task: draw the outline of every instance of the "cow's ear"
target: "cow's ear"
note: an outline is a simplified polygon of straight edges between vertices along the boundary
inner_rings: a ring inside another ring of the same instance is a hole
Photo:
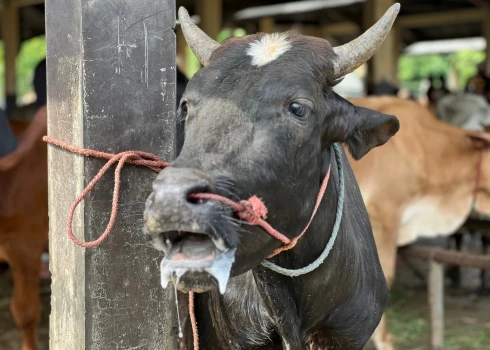
[[[399,120],[394,116],[385,114],[362,107],[354,106],[355,114],[354,118],[355,122],[355,126],[353,130],[348,136],[345,142],[346,143],[353,158],[357,160],[361,158],[373,148],[385,144],[399,129]]]

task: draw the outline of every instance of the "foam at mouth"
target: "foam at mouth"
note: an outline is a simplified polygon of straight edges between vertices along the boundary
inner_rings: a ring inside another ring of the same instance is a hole
[[[172,243],[168,252],[161,262],[161,283],[163,288],[166,288],[170,279],[176,285],[182,276],[188,272],[207,273],[217,281],[220,293],[224,294],[234,259],[236,249],[229,249],[225,251],[218,249],[209,235],[189,233],[184,233],[181,238]]]

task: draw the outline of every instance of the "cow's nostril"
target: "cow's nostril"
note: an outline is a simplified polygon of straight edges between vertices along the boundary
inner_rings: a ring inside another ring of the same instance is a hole
[[[191,189],[193,190],[188,191],[186,198],[187,202],[193,204],[199,205],[204,203],[208,201],[207,199],[201,198],[198,197],[199,194],[208,193],[212,193],[211,189],[206,185],[202,184],[204,185]]]

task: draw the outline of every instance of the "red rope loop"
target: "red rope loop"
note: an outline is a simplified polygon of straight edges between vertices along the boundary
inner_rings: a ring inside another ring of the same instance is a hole
[[[88,157],[90,156],[108,160],[108,162],[102,167],[94,178],[85,188],[79,196],[75,200],[70,209],[67,224],[67,229],[68,235],[73,242],[79,246],[85,248],[91,248],[99,245],[107,238],[113,227],[116,219],[118,208],[118,203],[120,188],[120,179],[122,168],[126,163],[144,166],[158,172],[170,164],[162,160],[158,157],[149,153],[137,151],[128,151],[117,154],[113,154],[87,149],[79,148],[68,144],[62,141],[46,136],[42,139],[46,142],[75,153]],[[93,241],[88,242],[84,242],[78,239],[73,233],[72,226],[76,208],[94,187],[110,168],[114,163],[117,163],[115,174],[112,208],[108,225],[100,237]]]
[[[243,206],[244,210],[237,213],[240,218],[248,223],[252,225],[259,225],[261,220],[265,220],[267,217],[267,209],[263,202],[256,196],[252,196],[249,200],[239,202]]]

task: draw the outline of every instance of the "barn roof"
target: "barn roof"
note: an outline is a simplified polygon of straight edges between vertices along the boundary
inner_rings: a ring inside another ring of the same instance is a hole
[[[437,54],[446,54],[460,51],[464,50],[483,51],[485,50],[487,45],[486,40],[482,37],[476,37],[474,38],[456,39],[452,39],[432,41],[423,41],[414,43],[410,45],[405,48],[404,53],[412,55]]]
[[[343,32],[338,31],[332,35],[340,43],[352,40],[359,33],[363,17],[362,13],[365,0],[301,0],[295,1],[273,0],[223,0],[224,25],[237,25],[249,28],[251,24],[256,24],[261,17],[272,16],[276,18],[276,23],[285,25],[304,24],[342,26],[353,30]],[[490,0],[398,0],[402,4],[398,22],[410,25],[415,24],[409,30],[405,30],[403,34],[403,42],[408,45],[418,41],[440,40],[447,39],[477,37],[481,35],[481,21],[485,12],[483,7],[490,7]],[[44,7],[43,0],[9,0],[24,5],[31,5],[21,7],[21,38],[24,40],[44,33]],[[176,0],[176,6],[185,6],[191,14],[195,14],[195,0]],[[465,25],[444,24],[444,19],[449,17],[457,17],[457,22]],[[0,0],[1,9],[4,0]],[[431,16],[436,16],[433,22]],[[0,31],[0,38],[4,35]]]

